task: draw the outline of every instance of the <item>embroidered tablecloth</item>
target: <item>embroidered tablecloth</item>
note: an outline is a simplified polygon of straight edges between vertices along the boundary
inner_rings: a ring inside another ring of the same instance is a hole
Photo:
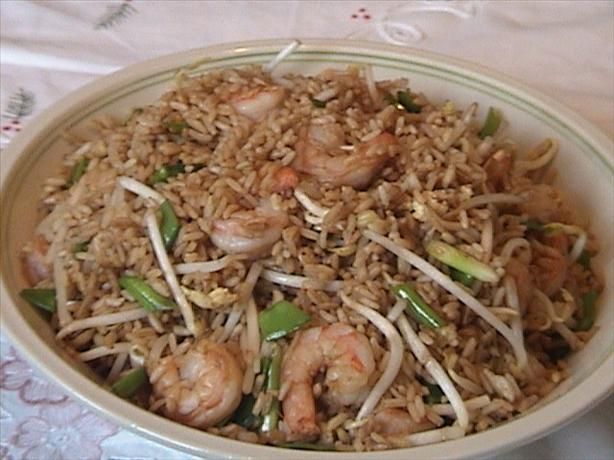
[[[1,100],[0,147],[5,147],[13,136],[35,115],[75,88],[112,71],[144,59],[196,47],[232,41],[287,37],[348,38],[386,42],[425,49],[476,62],[505,73],[564,103],[614,137],[614,2],[608,1],[431,1],[149,1],[129,0],[107,1],[1,1],[0,6]],[[89,412],[31,368],[5,338],[0,337],[0,459],[133,459],[189,458],[183,454],[141,438]],[[614,410],[613,397],[584,417],[548,437],[500,457],[508,459],[613,459],[614,453],[612,414]]]

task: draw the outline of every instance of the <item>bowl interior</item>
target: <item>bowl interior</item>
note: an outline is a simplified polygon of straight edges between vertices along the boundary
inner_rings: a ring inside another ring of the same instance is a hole
[[[44,319],[18,297],[18,292],[27,285],[20,268],[20,249],[32,236],[38,217],[37,205],[44,179],[58,173],[62,157],[70,147],[62,135],[67,132],[87,138],[93,136],[88,121],[100,115],[126,117],[134,108],[152,102],[173,84],[173,78],[179,70],[195,75],[216,68],[265,63],[283,46],[284,42],[252,45],[248,44],[190,51],[133,66],[81,89],[31,122],[2,155],[2,209],[1,236],[2,310],[6,331],[31,360],[62,384],[102,412],[144,434],[196,453],[224,452],[239,455],[265,448],[249,446],[230,441],[209,441],[212,437],[161,419],[120,401],[108,402],[115,398],[75,373],[75,362],[56,345],[52,331]],[[413,90],[423,92],[434,102],[453,101],[460,108],[475,102],[479,103],[479,116],[484,117],[489,106],[500,108],[509,124],[508,131],[522,152],[548,136],[560,141],[560,152],[556,164],[559,172],[558,185],[567,192],[577,212],[601,241],[601,252],[594,262],[606,281],[614,279],[614,249],[611,232],[614,222],[614,201],[612,197],[612,143],[584,121],[552,102],[537,98],[533,94],[492,76],[490,72],[411,50],[352,43],[308,42],[274,71],[312,74],[329,67],[344,67],[349,64],[368,64],[373,66],[376,79],[407,77]],[[551,406],[546,404],[577,388],[611,356],[613,338],[607,326],[613,323],[614,309],[605,307],[613,301],[612,283],[607,283],[600,301],[599,328],[592,340],[572,360],[572,377],[559,386],[541,405]],[[480,446],[455,452],[477,454],[521,441],[489,439],[487,432],[454,442],[462,446],[474,438],[484,438]],[[409,458],[421,458],[428,453],[439,457],[455,450],[448,444],[411,449],[403,453]],[[182,433],[179,439],[170,439],[156,425],[175,425],[172,431]],[[603,395],[612,384],[611,379],[597,383]],[[91,375],[84,366],[78,366],[78,373]],[[515,421],[491,431],[495,431],[523,422]],[[377,458],[398,455],[392,452],[379,454]],[[310,452],[296,455],[311,457]],[[56,352],[50,363],[48,356]],[[574,414],[558,414],[555,418]],[[205,447],[200,439],[208,439]],[[595,401],[588,397],[587,404]]]

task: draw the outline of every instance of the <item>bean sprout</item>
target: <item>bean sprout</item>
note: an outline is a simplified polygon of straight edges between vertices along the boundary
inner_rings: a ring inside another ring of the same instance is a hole
[[[80,330],[98,327],[102,327],[122,323],[144,318],[147,316],[148,312],[141,308],[134,309],[110,314],[96,316],[74,321],[60,330],[56,336],[57,339],[61,339],[72,333]]]
[[[389,342],[390,346],[390,356],[386,368],[362,405],[355,419],[359,420],[369,415],[373,410],[385,392],[390,386],[396,377],[401,367],[403,355],[403,349],[402,340],[398,332],[388,320],[376,311],[365,306],[341,293],[341,298],[345,305],[364,316],[370,321],[385,335]]]
[[[363,233],[366,237],[379,244],[424,273],[443,288],[455,296],[477,314],[498,331],[511,345],[513,349],[520,367],[523,368],[527,365],[527,355],[523,344],[512,330],[491,312],[474,297],[459,286],[450,278],[424,259],[412,252],[398,245],[388,238],[369,230],[363,230]]]
[[[167,283],[184,319],[186,326],[194,336],[200,335],[194,316],[194,313],[191,306],[188,302],[175,274],[172,267],[161,236],[159,227],[155,215],[152,211],[147,211],[145,218],[145,222],[151,243],[163,274]]]
[[[301,43],[299,40],[294,40],[279,52],[270,62],[263,66],[263,71],[270,73],[284,60],[292,53],[296,50]]]
[[[462,399],[448,376],[442,367],[432,356],[411,326],[404,314],[401,314],[397,320],[397,324],[409,347],[420,363],[424,365],[438,385],[447,397],[456,412],[459,425],[464,428],[468,427],[469,419],[468,412]]]

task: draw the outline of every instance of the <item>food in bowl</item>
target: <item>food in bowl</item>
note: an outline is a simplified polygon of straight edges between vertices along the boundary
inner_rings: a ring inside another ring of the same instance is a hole
[[[478,120],[476,103],[462,110],[449,101],[439,107],[411,89],[405,79],[376,82],[368,66],[325,71],[315,76],[271,74],[271,66],[220,70],[193,78],[179,74],[175,87],[151,105],[136,109],[127,120],[98,119],[98,135],[67,152],[60,176],[46,180],[41,205],[44,215],[22,257],[30,287],[22,291],[23,298],[47,311],[58,340],[79,360],[89,365],[111,391],[145,408],[183,424],[244,441],[300,448],[361,451],[428,444],[482,431],[526,412],[567,376],[567,357],[593,336],[596,300],[602,286],[589,266],[598,244],[580,224],[553,183],[557,142],[549,138],[525,153],[505,136],[501,113],[491,108],[484,120]]]

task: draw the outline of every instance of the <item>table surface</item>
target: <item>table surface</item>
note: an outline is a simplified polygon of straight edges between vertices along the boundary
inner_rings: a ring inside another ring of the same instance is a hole
[[[33,116],[79,86],[105,74],[144,59],[196,47],[232,41],[289,37],[347,38],[393,43],[432,51],[479,63],[508,75],[564,103],[603,130],[609,136],[614,138],[614,1],[515,2],[455,1],[346,1],[326,2],[304,1],[210,1],[206,2],[121,0],[117,1],[0,1],[0,6],[0,105],[2,109],[0,147],[4,147]],[[184,454],[147,441],[94,415],[33,370],[5,338],[0,337],[0,459],[142,458],[186,458]],[[614,397],[609,398],[595,409],[554,434],[496,458],[501,459],[614,459]]]

